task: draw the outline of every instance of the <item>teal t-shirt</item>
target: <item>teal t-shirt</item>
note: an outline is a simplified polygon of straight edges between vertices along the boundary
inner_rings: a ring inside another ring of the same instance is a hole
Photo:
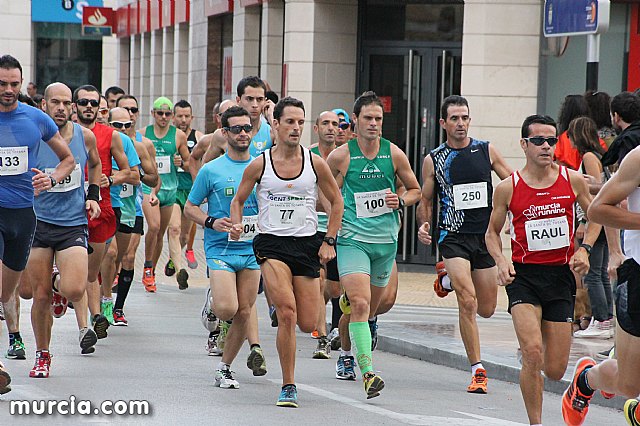
[[[196,205],[201,205],[206,198],[208,202],[208,215],[217,218],[230,217],[230,204],[242,179],[244,171],[253,158],[246,161],[234,161],[225,153],[224,155],[204,165],[200,170],[193,185],[187,200]],[[219,232],[205,227],[204,232],[204,243],[206,258],[214,258],[218,255],[250,255],[254,254],[252,240],[240,241],[228,241],[229,234],[225,232]],[[258,204],[254,188],[244,205],[243,214],[243,221],[249,220],[248,217],[255,217],[254,228],[250,230],[254,232],[257,226]]]

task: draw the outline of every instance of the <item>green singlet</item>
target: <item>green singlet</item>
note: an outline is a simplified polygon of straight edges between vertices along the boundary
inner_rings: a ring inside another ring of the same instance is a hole
[[[161,207],[171,205],[175,203],[176,193],[178,184],[177,175],[177,167],[174,165],[173,158],[177,152],[176,135],[176,127],[169,124],[169,129],[166,135],[162,138],[158,138],[155,134],[153,125],[146,126],[145,136],[152,141],[156,150],[156,162],[159,176],[161,180],[161,187],[158,196]]]
[[[342,193],[344,201],[344,212],[340,237],[346,238],[368,243],[393,243],[397,242],[400,223],[397,211],[387,208],[385,201],[385,190],[396,191],[395,180],[396,176],[391,153],[391,142],[381,137],[379,150],[375,158],[370,160],[365,157],[359,147],[356,138],[348,142],[350,161],[342,188]]]

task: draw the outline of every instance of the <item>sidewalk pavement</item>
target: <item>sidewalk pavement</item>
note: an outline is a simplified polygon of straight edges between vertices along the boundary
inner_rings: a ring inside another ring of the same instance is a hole
[[[459,332],[456,297],[452,294],[444,298],[437,297],[432,286],[436,276],[432,266],[400,265],[398,296],[393,310],[379,317],[378,350],[381,350],[462,370],[471,370]],[[488,378],[518,383],[520,368],[516,354],[518,344],[507,307],[507,299],[505,289],[499,289],[496,313],[491,319],[478,318],[483,365],[487,368]],[[545,390],[561,394],[567,388],[576,361],[583,356],[590,356],[596,359],[597,353],[613,346],[613,339],[573,339],[568,368],[562,381],[545,380]],[[206,263],[202,247],[202,229],[199,228],[194,246],[199,267],[194,270],[188,269],[183,256],[183,266],[189,273],[189,287],[203,288],[207,286]],[[156,272],[156,282],[177,285],[174,277],[165,277],[164,266],[168,260],[168,247],[166,239]],[[614,408],[622,409],[625,400],[621,398],[606,400],[597,392],[591,403]],[[136,280],[141,280],[144,257],[144,239],[140,245],[136,258]]]

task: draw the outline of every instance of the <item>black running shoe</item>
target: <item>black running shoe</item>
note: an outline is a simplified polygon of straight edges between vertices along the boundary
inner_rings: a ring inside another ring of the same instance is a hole
[[[188,281],[189,276],[186,270],[185,269],[181,269],[177,274],[177,278],[178,286],[180,290],[184,290],[188,288],[188,284],[187,279]]]
[[[102,339],[107,337],[107,330],[110,325],[109,321],[107,319],[104,315],[100,314],[96,314],[92,320],[93,324],[93,328],[95,332],[98,339]]]

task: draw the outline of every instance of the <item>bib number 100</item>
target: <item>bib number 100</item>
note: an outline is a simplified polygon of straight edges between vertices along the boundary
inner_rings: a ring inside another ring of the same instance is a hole
[[[384,206],[385,204],[385,200],[383,199],[371,199],[369,200],[363,201],[365,206],[368,210],[372,210],[380,208]]]

